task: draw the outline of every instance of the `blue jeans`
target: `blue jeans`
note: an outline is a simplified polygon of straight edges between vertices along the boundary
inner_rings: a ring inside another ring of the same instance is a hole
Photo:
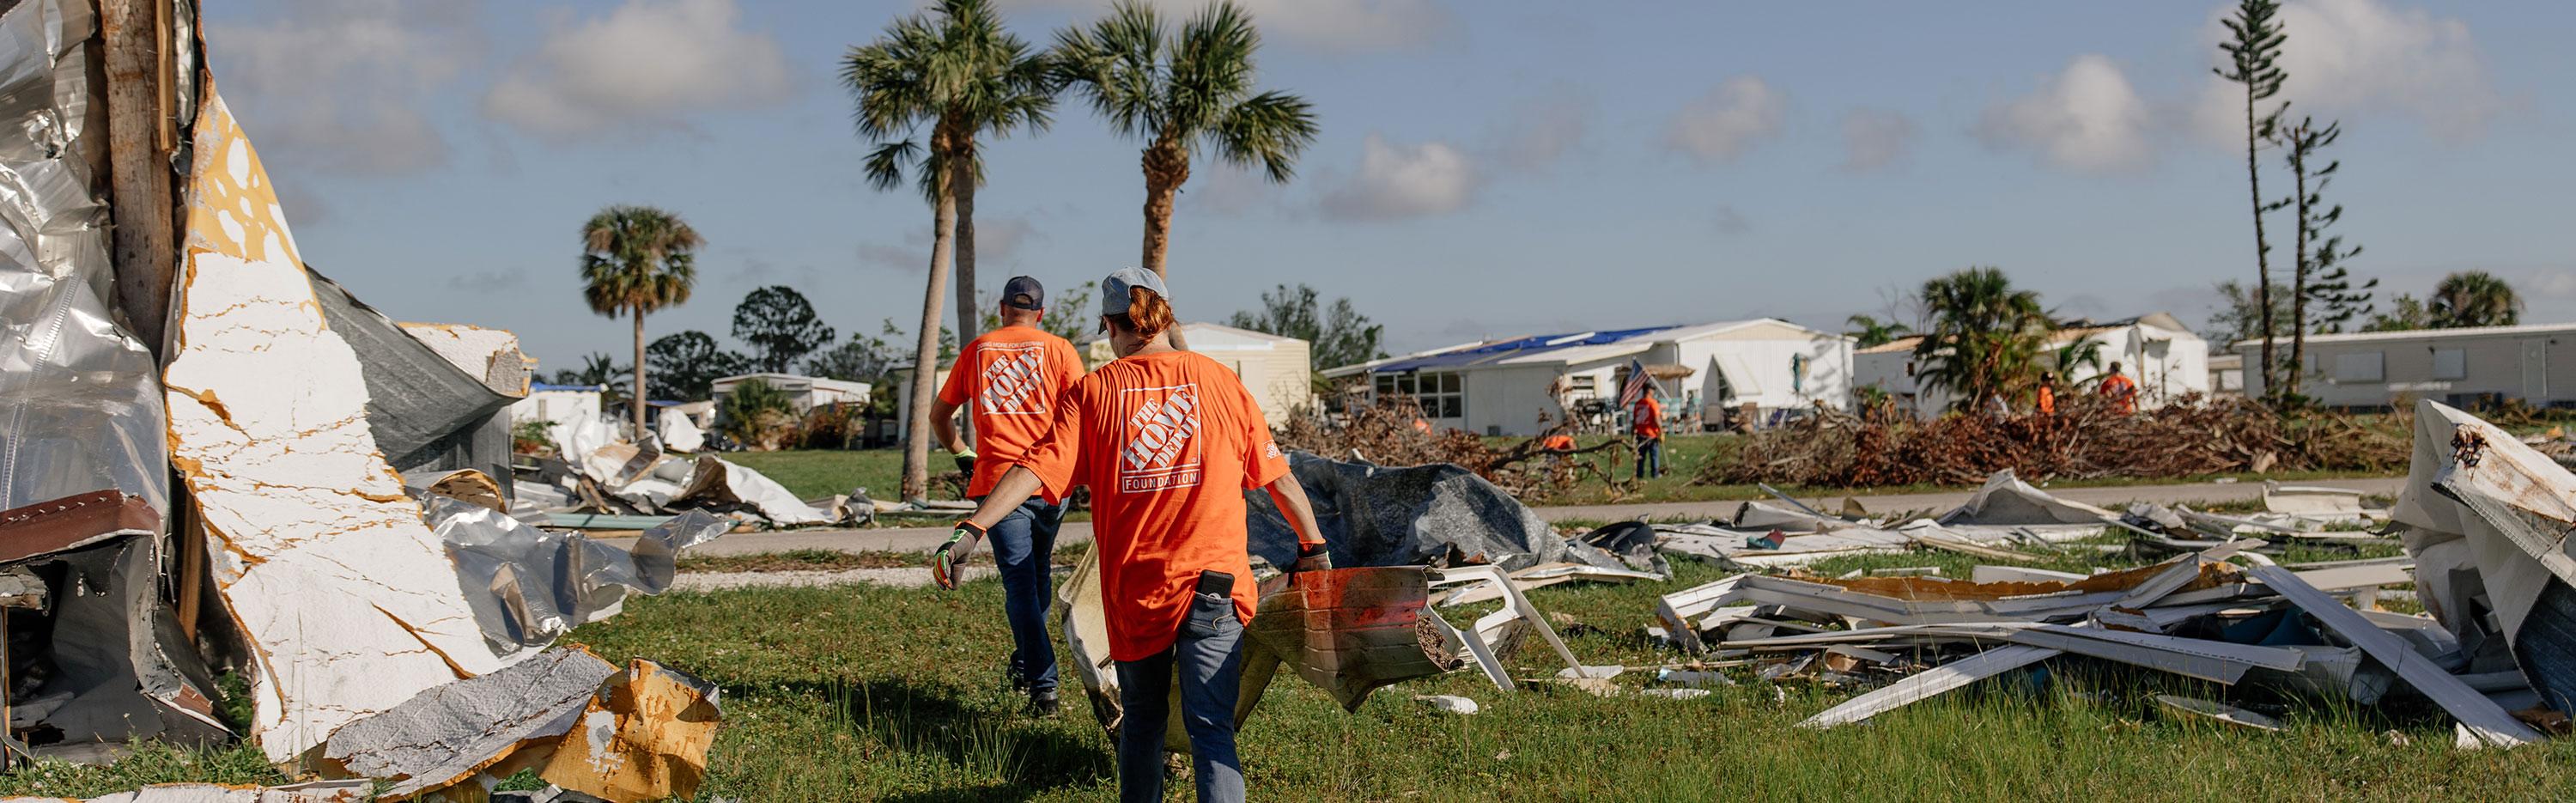
[[[1055,651],[1047,629],[1046,614],[1052,599],[1051,580],[1052,554],[1064,509],[1034,496],[987,531],[1005,593],[1005,613],[1013,635],[1014,648],[1008,666],[1033,692],[1053,692],[1060,683]]]
[[[1176,673],[1179,678],[1183,716],[1191,747],[1197,798],[1202,803],[1240,803],[1246,796],[1236,745],[1234,712],[1240,691],[1243,625],[1231,616],[1220,621],[1216,637],[1179,636],[1169,650],[1143,660],[1116,662],[1122,712],[1116,741],[1121,803],[1159,803],[1163,798],[1163,761],[1171,687]]]
[[[1636,475],[1638,479],[1663,476],[1663,463],[1661,457],[1661,437],[1641,440],[1637,447],[1637,456]]]

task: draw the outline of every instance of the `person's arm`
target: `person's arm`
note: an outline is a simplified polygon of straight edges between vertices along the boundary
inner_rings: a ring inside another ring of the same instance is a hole
[[[1322,548],[1326,543],[1315,520],[1311,501],[1292,472],[1280,476],[1265,486],[1266,491],[1298,535],[1301,550]]]
[[[970,451],[963,443],[954,421],[954,417],[959,407],[943,398],[934,400],[931,410],[931,427],[936,441],[949,451],[956,454],[964,454]]]

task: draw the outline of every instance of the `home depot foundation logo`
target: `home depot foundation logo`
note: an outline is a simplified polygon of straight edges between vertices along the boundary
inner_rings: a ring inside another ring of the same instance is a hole
[[[1121,493],[1140,493],[1198,486],[1202,476],[1202,407],[1195,383],[1166,387],[1126,389],[1129,413],[1125,425],[1125,439],[1117,476]]]
[[[1041,392],[1044,358],[1044,344],[1035,342],[1021,343],[987,343],[980,349],[988,359],[982,373],[983,387],[977,400],[982,413],[993,415],[1044,415],[1047,411],[1045,394]]]

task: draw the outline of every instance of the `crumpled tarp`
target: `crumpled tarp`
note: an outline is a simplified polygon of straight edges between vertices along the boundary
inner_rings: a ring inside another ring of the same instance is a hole
[[[545,646],[575,626],[615,615],[631,590],[653,595],[668,590],[675,575],[678,551],[710,541],[732,528],[733,522],[702,511],[691,511],[644,532],[629,550],[578,534],[540,529],[496,510],[441,496],[426,496],[427,517],[455,565],[456,578],[486,640],[495,652]]]
[[[107,211],[84,154],[99,146],[82,43],[96,31],[91,3],[65,0],[24,0],[0,15],[0,198],[0,334],[0,509],[10,509],[86,492],[113,488],[142,498],[165,516],[169,507],[164,411],[154,358],[109,312],[112,278],[107,239]]]
[[[1597,550],[1570,551],[1567,540],[1512,495],[1462,467],[1445,463],[1395,468],[1325,459],[1305,452],[1290,453],[1291,470],[1307,492],[1336,567],[1376,566],[1498,564],[1510,571],[1570,559],[1616,568],[1622,564]],[[1250,551],[1275,566],[1291,566],[1296,560],[1298,537],[1264,490],[1246,491]]]

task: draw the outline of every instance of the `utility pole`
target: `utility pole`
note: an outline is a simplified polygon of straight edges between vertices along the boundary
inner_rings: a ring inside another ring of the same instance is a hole
[[[170,158],[178,143],[173,114],[176,99],[169,0],[98,0],[105,63],[110,205],[113,223],[111,251],[115,275],[116,304],[128,325],[151,353],[161,359],[177,252],[174,218],[176,202]]]

